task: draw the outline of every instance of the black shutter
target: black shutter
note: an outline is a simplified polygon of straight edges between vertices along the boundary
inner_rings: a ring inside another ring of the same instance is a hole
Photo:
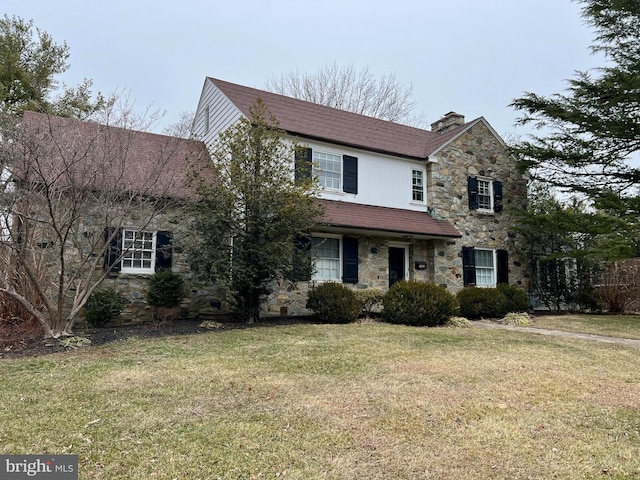
[[[343,190],[345,193],[349,193],[358,194],[358,161],[357,157],[347,155],[343,155]]]
[[[499,249],[497,252],[497,284],[508,284],[508,272],[509,268],[508,263],[508,251]]]
[[[296,282],[303,281],[307,281],[311,280],[312,270],[312,265],[310,252],[311,246],[311,238],[299,236],[295,239],[294,244],[292,275],[291,280]]]
[[[312,149],[304,147],[297,147],[295,153],[295,180],[298,181],[302,179],[307,179],[311,178],[312,168]]]
[[[472,247],[462,247],[463,273],[463,278],[464,286],[476,286],[475,254],[475,249]]]
[[[155,271],[167,270],[171,270],[172,262],[172,252],[173,236],[172,232],[166,231],[158,231],[156,234],[156,252]]]
[[[121,264],[120,260],[122,241],[122,230],[118,229],[117,233],[115,227],[106,227],[103,232],[103,236],[105,244],[109,241],[109,244],[105,250],[104,263],[103,267],[105,271],[109,270],[113,272],[119,272]],[[113,238],[109,239],[113,234]]]
[[[476,177],[468,177],[468,197],[469,209],[478,209],[478,182]]]
[[[503,189],[503,184],[499,181],[493,181],[494,206],[494,212],[501,212],[503,209],[503,197],[502,193]]]
[[[343,283],[358,283],[358,239],[351,237],[343,237]]]

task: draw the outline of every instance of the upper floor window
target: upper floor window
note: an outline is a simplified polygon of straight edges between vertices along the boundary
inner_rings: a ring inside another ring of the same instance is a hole
[[[122,234],[122,248],[123,254],[121,268],[121,272],[128,273],[153,273],[155,270],[155,259],[156,237],[155,232],[140,231],[131,229],[123,229]]]
[[[412,201],[417,202],[423,203],[425,200],[425,192],[424,171],[420,170],[412,170]]]
[[[318,180],[319,186],[329,191],[329,193],[341,191],[345,193],[358,194],[358,158],[350,155],[340,155],[326,152],[316,151],[307,147],[296,149],[295,156],[295,178],[299,180],[310,177],[312,173]]]
[[[313,151],[314,173],[318,177],[319,185],[326,188],[338,190],[342,189],[342,158],[341,156],[323,152]]]
[[[498,181],[487,178],[468,177],[468,192],[469,208],[485,212],[501,212],[503,208],[502,183]]]

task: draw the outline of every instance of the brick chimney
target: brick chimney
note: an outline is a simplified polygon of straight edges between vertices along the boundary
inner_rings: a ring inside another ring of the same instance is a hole
[[[459,126],[464,125],[465,121],[464,115],[459,114],[455,112],[449,112],[441,118],[435,122],[431,123],[431,131],[439,133],[443,133],[448,131]]]

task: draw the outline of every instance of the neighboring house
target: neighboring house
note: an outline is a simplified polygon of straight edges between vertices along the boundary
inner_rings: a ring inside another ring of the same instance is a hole
[[[519,256],[517,245],[522,239],[510,231],[513,224],[512,207],[522,207],[526,201],[526,183],[506,149],[503,141],[483,117],[465,123],[464,116],[451,112],[433,124],[430,131],[368,117],[206,77],[193,124],[193,135],[211,146],[218,135],[242,117],[250,118],[250,108],[258,98],[262,99],[288,135],[306,148],[295,162],[311,162],[321,188],[319,198],[326,210],[322,223],[312,237],[315,273],[311,279],[299,283],[294,291],[282,284],[268,301],[267,314],[303,314],[307,290],[319,282],[330,281],[342,282],[358,289],[386,289],[398,280],[411,279],[434,282],[456,292],[465,286],[494,286],[501,282],[527,287],[528,275],[526,260]]]
[[[184,205],[195,196],[187,181],[188,173],[197,169],[206,175],[210,164],[208,151],[202,142],[25,111],[20,130],[20,152],[16,152],[12,168],[17,190],[26,192],[9,208],[12,216],[33,226],[21,230],[30,233],[29,240],[37,262],[52,270],[50,284],[56,285],[56,273],[61,267],[58,252],[63,251],[69,282],[68,298],[75,296],[77,285],[89,286],[104,277],[105,284],[115,284],[130,301],[124,316],[126,322],[149,317],[148,307],[144,300],[149,276],[163,268],[188,275],[189,267],[183,252],[184,235],[189,226],[184,214]],[[190,282],[183,305],[194,316],[221,303],[208,288]],[[61,250],[56,243],[56,229],[62,232],[67,244]],[[20,241],[24,242],[25,235],[19,231]]]

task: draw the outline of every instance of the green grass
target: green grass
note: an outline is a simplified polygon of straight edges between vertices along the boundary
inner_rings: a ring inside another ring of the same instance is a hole
[[[540,328],[561,330],[565,331],[634,339],[640,339],[640,316],[636,315],[540,315],[535,318],[534,327]]]
[[[344,325],[297,325],[216,331],[198,335],[135,340],[32,359],[4,360],[0,363],[0,454],[67,453],[79,454],[81,479],[414,479],[521,479],[634,478],[640,474],[640,349],[509,331],[481,329],[426,329],[372,323]]]

